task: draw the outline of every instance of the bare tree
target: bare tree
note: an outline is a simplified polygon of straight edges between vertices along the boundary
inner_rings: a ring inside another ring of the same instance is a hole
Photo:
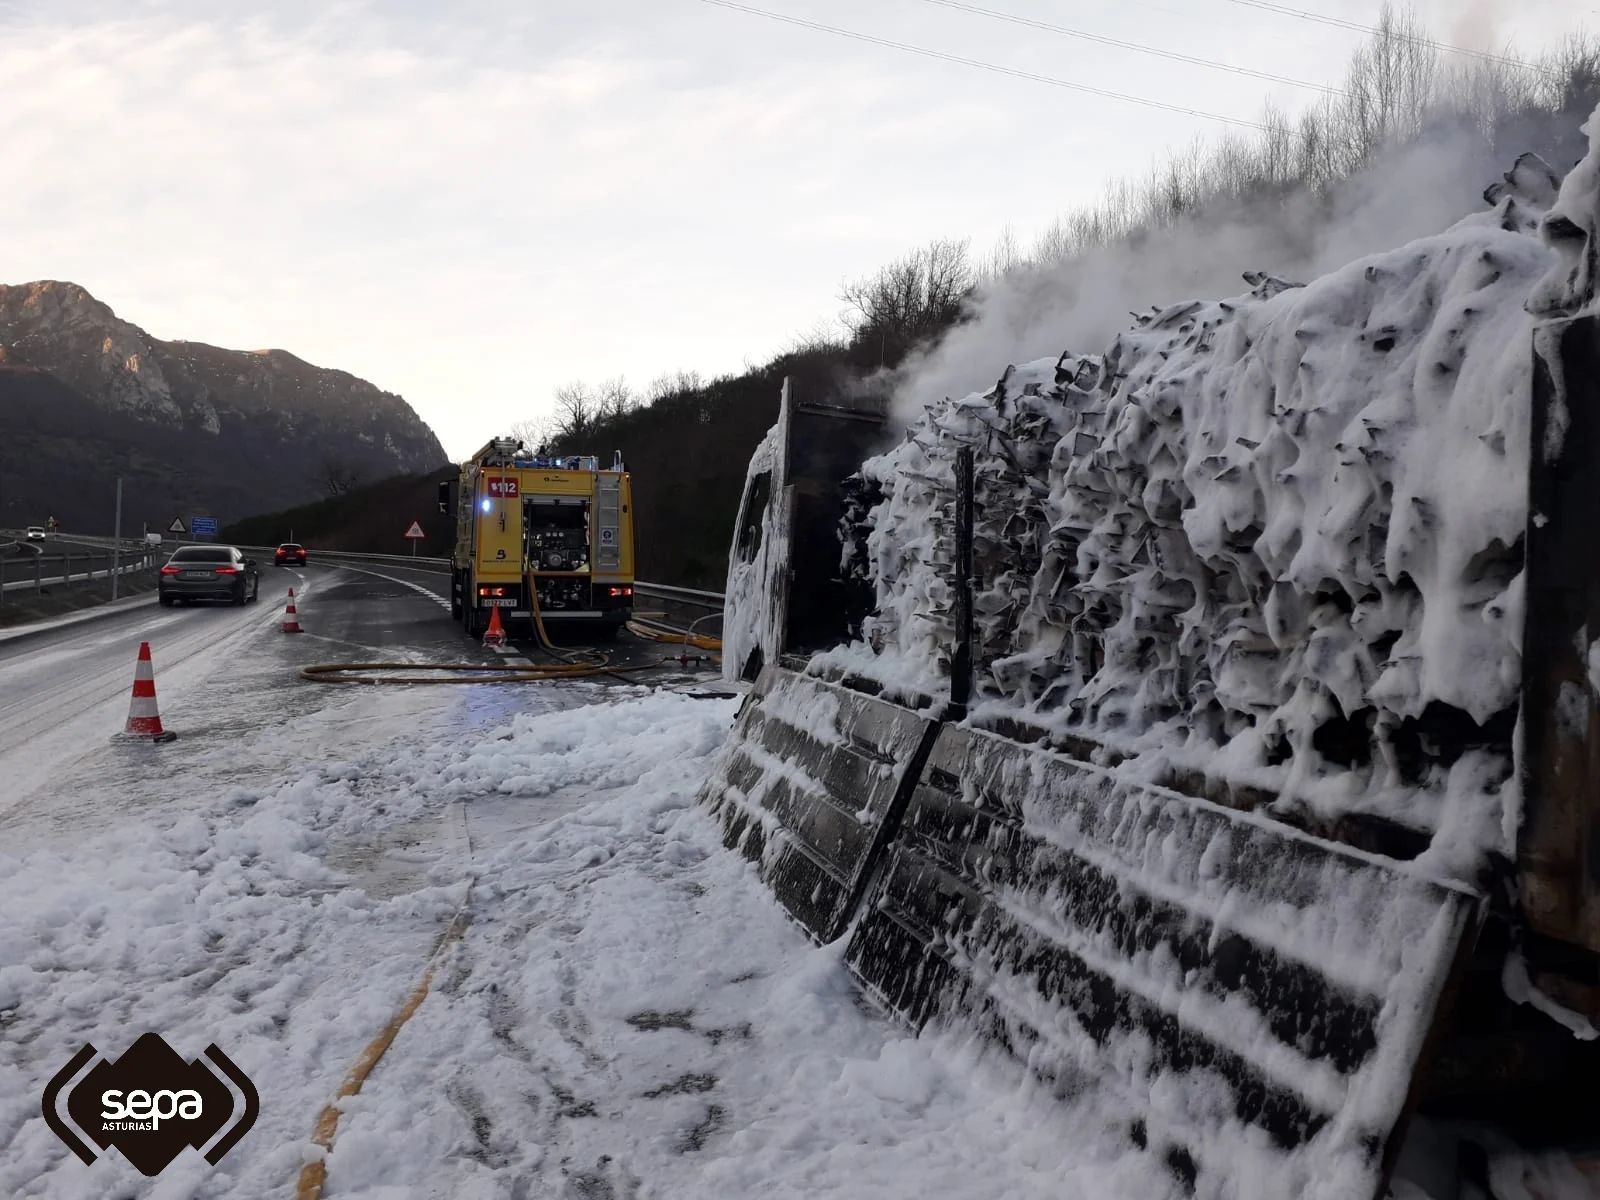
[[[647,386],[645,393],[645,402],[654,403],[669,396],[700,391],[705,385],[705,381],[698,371],[681,369],[675,372],[670,372],[659,375]]]
[[[820,319],[808,329],[793,336],[782,352],[787,355],[798,356],[837,353],[845,348],[845,342],[840,335],[840,328],[837,322],[829,319]]]
[[[594,398],[595,419],[599,421],[613,421],[623,416],[636,406],[636,401],[625,379],[621,375],[600,383]]]
[[[1074,240],[1068,229],[1067,223],[1057,216],[1037,237],[1030,255],[1032,261],[1042,266],[1050,266],[1061,262],[1070,257],[1073,252]]]
[[[968,258],[969,242],[965,239],[939,239],[881,268],[875,274],[844,285],[840,297],[850,306],[845,318],[858,344],[877,349],[881,364],[898,361],[912,346],[956,322],[963,302],[976,280]]]
[[[565,441],[571,441],[587,437],[595,422],[597,410],[596,400],[586,384],[579,380],[558,387],[554,394],[555,407],[554,426],[555,436]]]
[[[1006,275],[1023,264],[1024,260],[1019,240],[1013,226],[1008,223],[1001,230],[993,246],[978,271],[978,280],[988,282]]]
[[[518,439],[528,451],[535,452],[541,447],[547,445],[554,435],[554,421],[550,416],[539,418],[530,418],[517,421],[512,423],[509,431],[512,436]]]

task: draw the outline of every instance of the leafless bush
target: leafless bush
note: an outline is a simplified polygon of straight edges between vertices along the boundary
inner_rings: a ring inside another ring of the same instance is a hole
[[[670,396],[697,391],[705,387],[705,381],[700,372],[693,370],[679,370],[659,375],[647,386],[644,399],[646,404],[651,404]]]

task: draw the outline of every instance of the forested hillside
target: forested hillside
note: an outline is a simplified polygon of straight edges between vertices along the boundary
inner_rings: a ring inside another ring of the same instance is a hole
[[[641,578],[720,589],[745,463],[776,415],[784,375],[811,394],[850,387],[894,396],[902,420],[913,420],[922,407],[977,385],[960,373],[1008,357],[1018,362],[1067,350],[1093,352],[1129,319],[1127,310],[1190,295],[1231,295],[1245,271],[1288,276],[1319,272],[1436,230],[1482,206],[1482,192],[1528,150],[1564,174],[1584,151],[1578,127],[1600,100],[1600,47],[1577,36],[1539,63],[1519,65],[1501,56],[1444,56],[1419,25],[1386,11],[1370,43],[1353,58],[1339,88],[1297,118],[1264,111],[1258,132],[1187,149],[1154,166],[1143,179],[1109,181],[1102,202],[1065,214],[1027,246],[1009,231],[988,253],[974,253],[966,239],[939,239],[841,288],[842,317],[824,322],[764,365],[713,379],[683,370],[636,390],[620,379],[568,385],[512,430],[532,447],[608,457],[619,449],[633,474]],[[416,509],[435,514],[430,483],[414,480],[366,490],[266,522],[276,529],[292,523],[302,538],[395,553],[395,520],[410,521]],[[1061,166],[1046,155],[1026,172],[1029,187],[1059,186]],[[423,548],[442,553],[437,534]]]

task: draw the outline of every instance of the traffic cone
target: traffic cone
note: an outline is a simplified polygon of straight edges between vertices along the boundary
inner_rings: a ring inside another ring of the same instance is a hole
[[[158,743],[175,741],[178,734],[163,729],[158,709],[149,642],[141,642],[137,660],[129,713],[124,731],[112,738],[116,741],[150,741]]]
[[[486,647],[504,647],[507,643],[507,636],[501,621],[499,607],[491,608],[491,617],[483,638],[482,644]]]
[[[288,589],[287,603],[281,628],[284,633],[298,633],[303,631],[298,621],[293,588]]]

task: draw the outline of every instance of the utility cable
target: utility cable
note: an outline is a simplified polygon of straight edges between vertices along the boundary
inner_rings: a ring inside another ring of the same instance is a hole
[[[1147,54],[1202,67],[1318,91],[1331,95],[1348,96],[1348,91],[1331,85],[1309,81],[1219,61],[1212,60],[1058,25],[955,0],[922,0],[927,4],[987,17],[1061,35]]]
[[[1263,123],[1223,115],[1133,94],[1114,91],[928,48],[809,20],[728,0],[700,0],[704,3],[854,40],[1017,78],[1045,84],[1155,109],[1267,132],[1270,128]]]
[[[1528,62],[1507,56],[1457,46],[1430,38],[1393,29],[1385,29],[1365,23],[1304,10],[1265,0],[1229,0],[1230,3],[1371,35],[1386,36],[1442,52],[1460,55],[1553,77],[1559,77],[1559,72]]]

